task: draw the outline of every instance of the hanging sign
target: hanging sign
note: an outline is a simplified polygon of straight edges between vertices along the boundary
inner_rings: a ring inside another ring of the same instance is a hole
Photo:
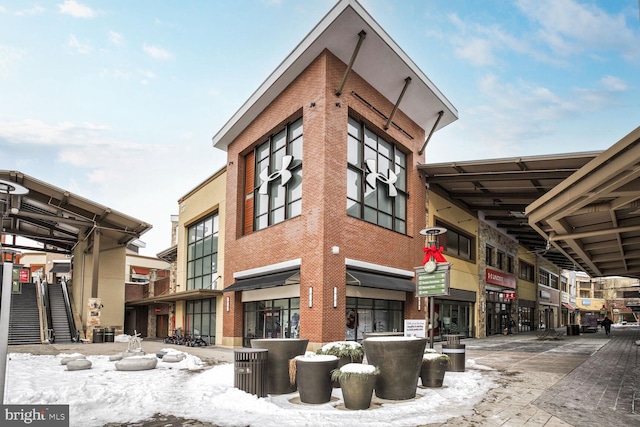
[[[436,268],[433,272],[429,272],[425,271],[424,267],[416,267],[416,293],[418,297],[427,297],[445,295],[449,295],[450,263],[437,263]]]

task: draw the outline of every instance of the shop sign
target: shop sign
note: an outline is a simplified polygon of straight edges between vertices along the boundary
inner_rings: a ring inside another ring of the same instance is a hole
[[[423,267],[416,267],[415,269],[417,277],[416,282],[417,291],[416,292],[418,297],[429,297],[449,294],[449,289],[450,263],[437,263],[437,267],[436,270],[430,273],[424,271]]]
[[[19,270],[19,281],[22,283],[28,283],[29,281],[29,270],[24,269],[20,269],[22,270]]]
[[[404,336],[411,337],[426,338],[426,319],[404,319]]]
[[[548,291],[540,290],[539,294],[541,299],[549,299],[551,298],[551,294]]]
[[[492,269],[486,268],[486,283],[491,284],[498,285],[507,288],[516,289],[516,280],[515,276],[498,271]]]
[[[503,297],[505,301],[512,301],[516,299],[516,293],[514,292],[507,292],[503,294]]]

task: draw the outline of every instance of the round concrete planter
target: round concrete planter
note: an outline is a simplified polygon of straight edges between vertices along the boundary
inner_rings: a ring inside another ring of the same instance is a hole
[[[425,353],[420,373],[421,382],[424,387],[442,387],[444,378],[449,364],[449,357],[436,353]]]
[[[371,365],[363,365],[359,364],[348,364],[343,366],[332,374],[333,379],[339,381],[343,397],[344,404],[347,409],[358,410],[368,409],[370,407],[373,393],[379,371],[378,369]]]
[[[333,386],[331,376],[331,372],[338,368],[339,359],[335,356],[329,355],[315,355],[310,357],[300,356],[296,357],[295,362],[296,370],[295,375],[295,379],[301,402],[312,404],[320,404],[330,402]]]
[[[251,348],[259,348],[268,350],[267,365],[267,393],[272,394],[286,394],[296,392],[296,384],[291,384],[289,378],[289,361],[297,356],[305,353],[308,342],[308,339],[292,339],[285,338],[281,339],[251,339]]]
[[[424,350],[428,341],[426,338],[406,337],[387,336],[367,338],[363,341],[367,362],[372,365],[376,366],[381,370],[377,378],[375,389],[376,396],[383,399],[394,400],[405,400],[414,398],[416,394],[417,384],[421,369]]]

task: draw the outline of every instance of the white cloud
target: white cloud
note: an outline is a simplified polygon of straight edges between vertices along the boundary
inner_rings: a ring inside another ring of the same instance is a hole
[[[168,60],[172,59],[174,55],[169,51],[162,48],[144,43],[143,50],[151,57],[157,59],[164,60]]]
[[[75,37],[72,33],[69,37],[68,42],[68,46],[77,52],[81,54],[87,54],[91,52],[92,48],[90,44],[81,42]]]
[[[0,13],[6,13],[6,9],[2,6],[0,6]]]
[[[41,14],[45,12],[45,8],[42,7],[38,5],[36,5],[29,9],[20,10],[15,12],[14,11],[14,15],[19,16],[34,15]]]
[[[117,46],[124,44],[124,38],[121,34],[114,31],[109,31],[109,39],[111,43]]]
[[[628,84],[623,80],[614,76],[608,75],[601,79],[601,82],[606,89],[617,92],[624,91],[629,88]]]
[[[459,31],[451,32],[448,36],[454,48],[454,53],[459,57],[468,61],[474,66],[494,66],[499,64],[500,54],[514,52],[523,55],[531,56],[546,62],[553,62],[528,42],[509,33],[499,26],[495,25],[485,26],[478,24],[465,22],[456,14],[450,14],[447,19]]]
[[[11,47],[5,46],[0,46],[0,78],[4,78],[8,77],[10,73],[10,69],[16,64],[21,61],[25,54],[20,50]]]
[[[97,15],[94,10],[87,6],[74,0],[65,0],[64,3],[58,5],[59,13],[69,15],[78,18],[92,18]]]
[[[612,50],[620,52],[625,59],[632,60],[640,60],[640,37],[635,30],[627,26],[624,14],[609,15],[605,11],[590,3],[580,3],[574,0],[519,0],[517,5],[526,16],[541,27],[537,35],[556,55],[571,56],[594,50]],[[637,25],[637,15],[634,22]]]
[[[469,40],[467,40],[463,43],[459,43],[455,50],[456,55],[467,60],[472,64],[478,66],[493,65],[495,62],[495,58],[493,54],[493,48],[492,43],[485,39],[476,38]]]

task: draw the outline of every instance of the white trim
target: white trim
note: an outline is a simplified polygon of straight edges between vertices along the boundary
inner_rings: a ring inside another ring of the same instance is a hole
[[[349,266],[377,272],[399,275],[408,277],[412,278],[416,275],[414,271],[401,269],[357,260],[345,258],[345,263],[349,268]]]
[[[300,297],[300,285],[296,284],[297,285],[288,285],[280,286],[264,289],[259,289],[244,291],[242,293],[242,302],[247,302],[288,298]]]
[[[406,301],[406,292],[402,291],[398,291],[374,288],[368,288],[359,286],[347,285],[346,288],[346,297],[367,298],[389,300]]]
[[[291,260],[272,264],[265,266],[255,268],[246,270],[240,271],[233,273],[233,279],[240,279],[252,277],[261,275],[274,273],[287,270],[301,266],[301,258]]]

